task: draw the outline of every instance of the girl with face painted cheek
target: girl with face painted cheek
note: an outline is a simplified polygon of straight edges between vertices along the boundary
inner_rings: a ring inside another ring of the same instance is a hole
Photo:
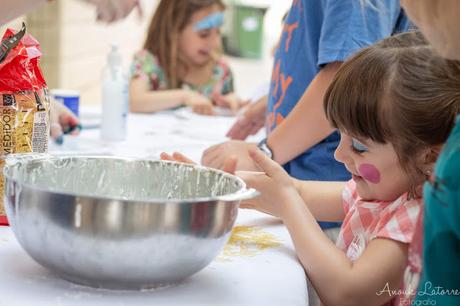
[[[409,253],[409,245],[413,242],[422,208],[422,185],[431,175],[434,163],[460,111],[460,96],[455,90],[460,82],[460,62],[443,60],[434,52],[419,32],[396,35],[360,51],[343,64],[325,95],[324,108],[329,122],[341,132],[341,140],[334,157],[343,163],[352,174],[352,179],[348,183],[301,181],[289,177],[285,170],[258,150],[250,151],[250,155],[263,173],[239,173],[249,186],[262,192],[259,198],[242,203],[240,207],[257,209],[279,217],[287,227],[293,240],[298,257],[324,305],[411,305],[421,272],[420,253]],[[316,221],[344,222],[337,242],[334,246],[321,230]]]
[[[335,153],[335,158],[346,166],[347,170],[352,173],[352,178],[356,185],[356,190],[362,199],[377,199],[385,201],[392,201],[410,189],[410,183],[406,175],[399,164],[398,157],[393,145],[388,143],[384,144],[378,143],[369,139],[365,141],[350,136],[345,132],[341,132],[341,142]]]
[[[221,57],[221,41],[220,28],[223,23],[223,14],[224,6],[222,0],[161,0],[157,7],[149,28],[143,50],[137,53],[132,64],[132,75],[130,85],[131,112],[152,112],[184,106],[190,106],[194,112],[206,115],[215,115],[214,106],[226,108],[235,113],[245,104],[234,94],[233,81],[233,76],[229,67]]]

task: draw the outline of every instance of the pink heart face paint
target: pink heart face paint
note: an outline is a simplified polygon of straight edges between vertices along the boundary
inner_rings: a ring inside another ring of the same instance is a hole
[[[359,170],[360,175],[366,180],[372,183],[377,184],[380,182],[381,175],[377,168],[374,165],[370,164],[363,164],[361,165],[360,165],[358,170]]]

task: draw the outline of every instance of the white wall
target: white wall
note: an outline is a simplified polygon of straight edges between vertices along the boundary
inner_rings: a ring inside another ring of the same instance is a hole
[[[27,16],[28,31],[39,40],[42,46],[43,55],[41,65],[50,88],[62,88],[78,90],[81,94],[81,103],[86,104],[100,104],[100,78],[102,70],[105,64],[106,56],[110,49],[110,43],[117,42],[124,57],[124,65],[128,71],[133,54],[141,48],[146,34],[146,30],[158,0],[140,0],[145,13],[142,19],[138,17],[137,12],[133,12],[128,18],[112,25],[99,24],[95,22],[95,11],[92,6],[77,0],[57,0],[45,5],[41,8]],[[236,82],[236,90],[243,96],[247,96],[257,85],[270,79],[272,66],[272,61],[268,51],[277,41],[281,28],[281,18],[290,7],[291,1],[281,0],[268,1],[264,0],[250,0],[264,3],[270,6],[265,18],[264,55],[263,60],[253,60],[233,58],[229,59],[230,64],[234,70]],[[8,25],[20,29],[20,23],[24,18],[19,18]],[[1,31],[2,35],[5,27]]]
[[[41,65],[50,88],[62,88],[78,90],[81,94],[81,102],[85,104],[97,104],[100,100],[100,83],[101,73],[106,61],[106,55],[110,49],[110,44],[114,42],[119,45],[124,58],[124,64],[127,71],[134,53],[140,49],[143,43],[147,27],[156,2],[149,0],[142,1],[144,12],[143,18],[139,17],[136,11],[123,21],[108,25],[95,22],[95,8],[81,1],[71,0],[60,0],[51,3],[32,13],[27,17],[29,32],[41,42],[43,54]]]

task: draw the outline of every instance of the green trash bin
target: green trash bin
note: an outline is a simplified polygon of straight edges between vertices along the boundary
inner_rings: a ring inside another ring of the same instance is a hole
[[[231,55],[250,58],[261,58],[262,54],[263,40],[263,24],[264,18],[267,8],[265,7],[257,7],[239,4],[235,4],[231,5],[230,24],[229,32],[225,38],[225,51]]]

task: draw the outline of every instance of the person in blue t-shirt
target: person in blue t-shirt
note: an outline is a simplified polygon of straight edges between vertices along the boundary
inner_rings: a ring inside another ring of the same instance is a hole
[[[402,10],[398,0],[390,0],[383,2],[378,0],[362,2],[358,0],[294,0],[285,22],[275,58],[270,91],[268,97],[268,107],[261,107],[257,102],[253,107],[259,111],[247,110],[257,118],[261,118],[260,112],[266,111],[265,122],[268,138],[257,145],[265,152],[278,163],[282,164],[291,176],[303,180],[346,181],[351,177],[342,164],[336,161],[333,155],[340,137],[327,122],[322,106],[323,96],[338,69],[343,61],[358,50],[395,33],[407,30],[409,23]],[[258,144],[237,140],[233,140],[209,148],[203,153],[202,164],[220,169],[229,156],[238,156],[238,170],[257,170],[248,154],[248,149]],[[322,228],[338,227],[338,224],[321,223]],[[257,124],[248,119],[246,128],[250,129]]]

